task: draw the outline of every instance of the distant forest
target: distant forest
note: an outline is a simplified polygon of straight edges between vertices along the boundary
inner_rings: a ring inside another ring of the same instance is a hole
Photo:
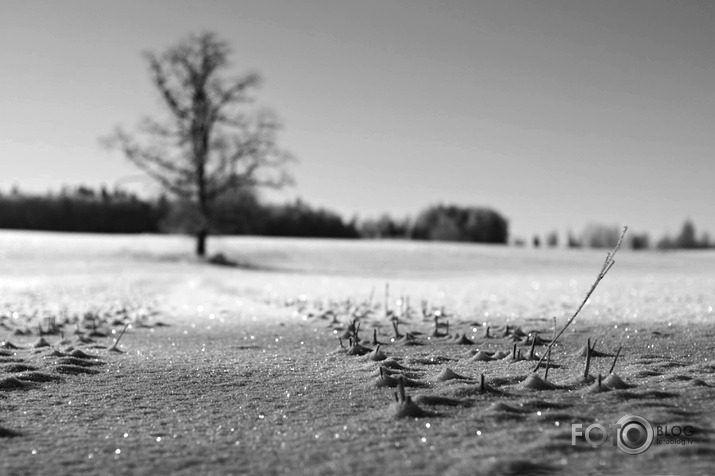
[[[281,205],[262,203],[251,190],[224,195],[213,208],[214,225],[213,234],[300,237],[391,239],[404,239],[485,243],[540,247],[613,247],[620,236],[620,227],[595,224],[587,226],[579,235],[569,232],[561,241],[556,230],[543,237],[535,235],[528,242],[523,239],[510,239],[507,219],[493,209],[438,204],[427,207],[413,218],[396,219],[386,214],[376,219],[346,220],[336,213],[326,209],[312,207],[301,200]],[[55,231],[106,233],[195,233],[199,215],[190,204],[160,196],[155,199],[144,199],[124,190],[79,186],[73,188],[65,187],[58,193],[33,194],[14,189],[8,193],[0,193],[0,228]],[[687,249],[708,248],[713,246],[707,233],[698,237],[694,224],[686,220],[678,236],[665,236],[654,243],[646,233],[629,233],[627,246],[634,249]]]

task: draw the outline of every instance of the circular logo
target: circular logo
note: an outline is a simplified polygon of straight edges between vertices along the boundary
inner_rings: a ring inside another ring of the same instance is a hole
[[[626,415],[617,421],[620,426],[617,432],[617,444],[620,450],[631,455],[636,455],[645,452],[652,444],[654,437],[654,431],[650,422],[646,419],[637,415]]]

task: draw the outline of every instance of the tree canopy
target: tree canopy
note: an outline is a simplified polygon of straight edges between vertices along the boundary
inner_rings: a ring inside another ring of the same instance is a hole
[[[292,156],[277,145],[277,135],[280,125],[276,115],[268,109],[253,107],[253,93],[260,83],[260,76],[255,72],[229,78],[226,73],[230,49],[226,42],[209,32],[190,36],[162,52],[146,52],[151,80],[159,93],[164,107],[164,114],[159,118],[145,117],[132,134],[120,127],[106,140],[107,145],[121,150],[126,158],[161,184],[163,188],[177,197],[195,205],[197,212],[197,254],[204,255],[206,238],[210,232],[214,218],[214,206],[218,199],[231,190],[261,186],[278,187],[291,183],[284,167]]]

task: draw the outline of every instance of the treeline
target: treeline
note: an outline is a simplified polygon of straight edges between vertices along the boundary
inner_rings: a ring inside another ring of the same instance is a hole
[[[397,221],[386,214],[375,220],[366,220],[360,223],[360,236],[367,238],[397,238],[432,241],[448,241],[505,244],[508,240],[508,220],[496,211],[489,208],[467,207],[440,204],[428,207],[418,214],[415,219],[405,218]]]
[[[65,187],[59,193],[35,194],[23,193],[16,189],[7,194],[0,193],[0,228],[102,233],[193,233],[198,223],[198,214],[189,204],[162,196],[156,199],[144,199],[123,190],[109,190],[103,187],[97,190],[84,186],[73,188]],[[335,213],[323,209],[313,208],[301,201],[283,205],[269,205],[260,203],[252,193],[246,192],[228,196],[217,202],[214,212],[215,217],[212,232],[216,234],[248,234],[274,236],[356,238],[360,235],[354,222],[346,222]]]
[[[286,204],[265,204],[260,202],[254,193],[243,191],[225,195],[216,202],[213,209],[212,233],[228,235],[247,235],[295,237],[354,238],[358,239],[359,235],[355,220],[346,221],[336,213],[325,209],[312,207],[301,200]],[[199,214],[192,204],[174,201],[160,223],[160,231],[168,233],[196,233],[199,221]]]
[[[385,216],[377,220],[345,220],[335,212],[310,206],[301,200],[281,205],[262,203],[252,191],[244,190],[225,195],[215,203],[212,212],[212,230],[213,234],[343,238],[395,238],[442,241],[458,241],[488,243],[506,243],[508,238],[508,221],[498,213],[490,209],[439,205],[428,207],[414,218],[397,221]],[[16,189],[8,194],[0,194],[0,228],[105,233],[195,233],[200,223],[200,215],[193,204],[161,197],[149,201],[122,190],[94,189],[84,186],[73,188],[64,187],[59,193],[35,194],[23,193]]]
[[[621,227],[598,224],[588,224],[578,236],[571,231],[567,232],[562,244],[558,231],[553,231],[542,237],[535,234],[531,241],[532,247],[555,247],[562,246],[570,248],[613,248],[617,243],[622,231]],[[657,249],[662,250],[685,249],[705,249],[715,247],[707,231],[698,236],[694,223],[690,220],[686,220],[683,224],[679,233],[675,236],[665,235],[657,241],[653,241],[648,233],[629,231],[625,238],[624,246],[636,250]],[[524,239],[518,239],[513,242],[518,246],[523,246],[527,244]]]
[[[679,234],[674,237],[666,235],[661,238],[656,244],[656,247],[660,249],[702,249],[715,247],[715,243],[712,242],[708,233],[706,232],[698,237],[695,226],[689,219],[683,225]]]
[[[70,189],[66,187],[56,194],[50,193],[39,195],[22,193],[15,188],[10,194],[0,194],[0,228],[11,229],[25,229],[49,231],[91,232],[98,233],[160,233],[159,223],[168,210],[170,204],[163,198],[153,201],[145,201],[130,193],[120,190],[110,191],[103,187],[98,190],[83,186]]]
[[[439,204],[427,207],[415,216],[397,219],[385,214],[376,219],[346,220],[333,211],[311,206],[301,200],[286,204],[269,204],[261,202],[253,191],[245,190],[225,195],[215,203],[212,215],[212,234],[299,237],[401,239],[507,244],[510,240],[508,220],[493,209]],[[144,199],[124,190],[79,186],[74,188],[66,187],[57,193],[31,194],[15,189],[8,193],[0,193],[0,228],[103,233],[196,233],[200,214],[189,204],[162,196],[154,199]],[[621,227],[590,223],[578,234],[569,231],[561,236],[556,230],[544,235],[535,235],[529,240],[514,238],[510,243],[517,246],[585,248],[613,248],[621,233]],[[699,234],[693,222],[687,219],[675,236],[664,236],[655,242],[648,234],[629,230],[624,246],[635,250],[648,249],[698,249],[715,247],[708,233]]]

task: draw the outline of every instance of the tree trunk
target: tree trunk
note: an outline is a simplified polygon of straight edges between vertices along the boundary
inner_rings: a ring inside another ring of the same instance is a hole
[[[207,229],[199,230],[196,236],[196,252],[197,256],[201,257],[205,257],[206,253],[206,244],[208,233]]]

